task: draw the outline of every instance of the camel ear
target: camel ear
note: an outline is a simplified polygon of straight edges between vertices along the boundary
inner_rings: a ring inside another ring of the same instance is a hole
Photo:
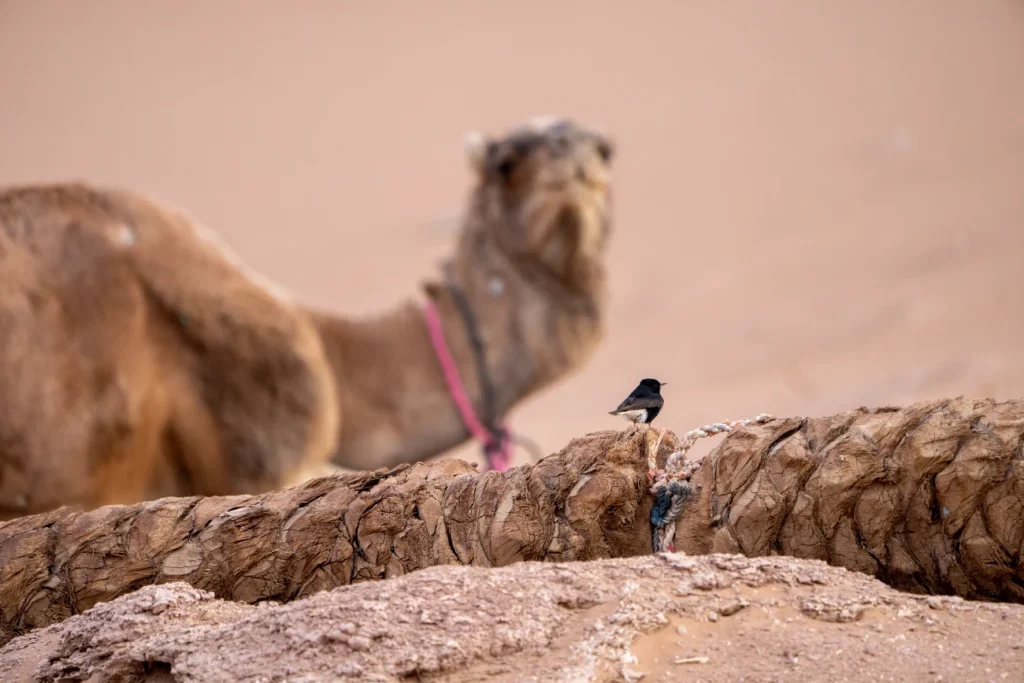
[[[481,133],[477,131],[472,131],[465,136],[464,141],[464,149],[469,161],[470,166],[475,173],[481,176],[486,172],[487,159],[490,145],[489,140]]]

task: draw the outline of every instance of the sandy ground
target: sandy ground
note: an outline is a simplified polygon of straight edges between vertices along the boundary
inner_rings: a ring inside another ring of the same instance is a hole
[[[460,152],[463,133],[475,128],[496,132],[537,113],[565,113],[605,128],[617,138],[617,231],[610,258],[614,302],[608,338],[589,368],[516,410],[512,425],[551,452],[578,434],[617,425],[607,414],[643,375],[667,380],[664,423],[682,431],[713,420],[757,414],[808,415],[950,395],[1017,397],[1024,382],[1024,298],[1024,3],[1017,0],[802,1],[706,3],[521,0],[513,4],[239,0],[160,2],[92,0],[88,3],[0,0],[0,182],[80,176],[138,187],[185,205],[224,236],[249,262],[308,302],[359,315],[382,310],[409,294],[447,249],[470,176]]]
[[[776,558],[751,559],[722,555],[695,558],[673,555],[567,564],[522,563],[501,569],[435,567],[385,582],[357,583],[284,605],[249,606],[223,602],[181,583],[149,587],[12,641],[0,651],[0,679],[7,681],[240,681],[552,681],[944,681],[1019,681],[1024,654],[1018,634],[1024,625],[1024,606],[975,604],[952,598],[907,596],[864,576],[818,562]]]

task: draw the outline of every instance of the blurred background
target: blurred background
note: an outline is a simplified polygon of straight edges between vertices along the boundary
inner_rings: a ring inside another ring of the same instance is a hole
[[[563,114],[602,128],[617,140],[615,232],[610,255],[612,305],[608,336],[588,368],[516,408],[510,424],[550,453],[581,433],[625,425],[608,414],[643,376],[666,380],[666,408],[656,424],[683,432],[707,422],[756,415],[823,415],[854,408],[957,395],[1021,397],[1024,383],[1024,5],[1018,0],[789,0],[732,2],[519,0],[513,3],[292,0],[88,0],[0,0],[0,183],[75,178],[122,184],[179,204],[220,233],[244,259],[305,302],[355,316],[380,312],[408,296],[451,247],[470,176],[460,145],[473,128],[497,134],[535,114]],[[451,454],[476,459],[479,447],[469,444]]]

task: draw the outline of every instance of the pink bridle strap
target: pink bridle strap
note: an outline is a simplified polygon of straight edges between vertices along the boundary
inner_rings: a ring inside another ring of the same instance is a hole
[[[428,298],[423,307],[424,316],[435,354],[440,362],[449,392],[459,412],[463,422],[472,436],[482,444],[490,468],[502,472],[508,469],[511,463],[510,437],[507,430],[499,426],[495,433],[487,429],[478,418],[466,391],[458,369],[445,339],[443,328],[436,306],[432,300]]]

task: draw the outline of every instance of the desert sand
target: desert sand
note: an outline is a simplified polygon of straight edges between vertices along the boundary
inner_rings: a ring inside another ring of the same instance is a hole
[[[904,595],[862,575],[815,562],[713,555],[696,558],[670,554],[584,563],[522,563],[501,569],[433,568],[381,583],[364,583],[287,604],[244,605],[216,600],[211,594],[181,583],[151,586],[15,640],[0,650],[0,676],[3,680],[164,682],[293,681],[640,681],[1018,681],[1024,658],[1018,635],[1024,623],[1024,606],[964,602],[958,598]]]
[[[221,233],[244,259],[306,302],[356,314],[372,314],[406,297],[448,248],[469,178],[460,143],[468,130],[499,131],[537,113],[565,114],[600,126],[616,137],[616,231],[611,254],[612,311],[607,338],[589,368],[514,411],[510,424],[549,453],[579,434],[620,425],[606,413],[645,375],[669,382],[661,424],[682,431],[711,421],[755,415],[815,415],[948,396],[1020,397],[1024,374],[1024,299],[1024,4],[1015,0],[726,3],[639,2],[633,3],[431,3],[238,0],[141,3],[119,0],[67,3],[0,1],[0,182],[78,177],[127,185],[181,204]],[[999,645],[999,667],[945,675],[960,680],[1000,680],[1001,671],[1019,672],[1019,652]],[[864,657],[842,670],[852,679],[874,679]],[[478,461],[478,448],[468,445],[450,454]],[[920,651],[921,661],[936,662],[935,650]]]

